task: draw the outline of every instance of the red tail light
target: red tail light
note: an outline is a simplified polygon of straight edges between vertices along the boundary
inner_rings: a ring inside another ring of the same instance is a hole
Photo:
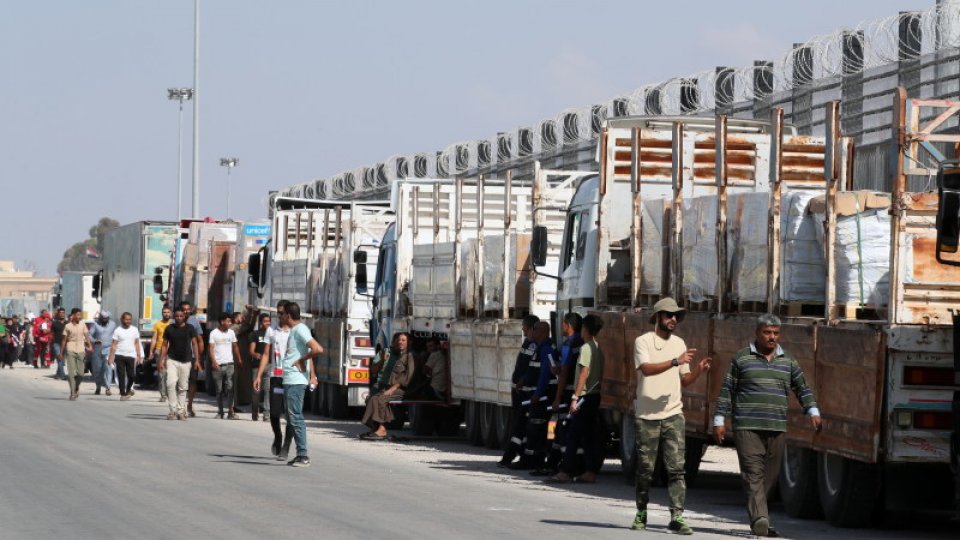
[[[904,384],[908,385],[929,386],[951,386],[955,384],[955,373],[953,369],[948,367],[934,367],[906,366],[904,369]]]
[[[367,348],[371,347],[372,343],[370,338],[356,337],[354,340],[354,346],[359,347]]]
[[[914,427],[918,429],[939,430],[949,430],[953,428],[953,422],[952,413],[946,412],[915,412],[913,416]]]

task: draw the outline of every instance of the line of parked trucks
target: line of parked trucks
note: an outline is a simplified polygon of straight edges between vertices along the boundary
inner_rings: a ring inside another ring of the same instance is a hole
[[[317,413],[344,419],[363,404],[370,390],[371,369],[396,332],[411,332],[415,348],[434,335],[448,343],[448,394],[442,402],[412,400],[405,409],[415,433],[457,434],[465,423],[468,440],[494,448],[508,439],[512,366],[521,340],[521,317],[533,313],[555,325],[568,312],[600,314],[606,326],[598,339],[607,359],[602,386],[603,436],[620,459],[625,477],[632,479],[636,461],[633,414],[636,374],[632,358],[633,340],[648,329],[649,308],[664,295],[676,298],[689,312],[679,331],[689,345],[714,357],[712,372],[684,391],[688,477],[694,479],[711,433],[712,407],[732,354],[750,342],[757,313],[777,313],[783,318],[782,343],[800,361],[815,392],[824,421],[822,433],[811,431],[795,401],[790,411],[789,443],[778,485],[788,514],[805,517],[824,515],[835,525],[867,526],[876,508],[952,510],[960,498],[960,365],[955,307],[960,299],[960,266],[956,257],[960,164],[943,156],[942,149],[960,138],[937,130],[960,103],[908,99],[899,92],[899,138],[890,148],[897,165],[892,194],[851,191],[853,143],[839,134],[838,105],[827,105],[825,137],[798,135],[775,110],[769,122],[710,117],[624,117],[607,120],[597,147],[598,172],[535,169],[532,178],[411,178],[394,181],[387,200],[328,200],[272,196],[268,223],[196,221],[132,223],[106,234],[103,275],[95,280],[104,307],[115,313],[140,307],[134,318],[147,342],[162,305],[190,300],[204,322],[249,303],[269,310],[282,298],[300,303],[324,352],[310,406]],[[907,192],[908,176],[937,174],[939,193]],[[932,168],[917,166],[922,151],[940,158]]]

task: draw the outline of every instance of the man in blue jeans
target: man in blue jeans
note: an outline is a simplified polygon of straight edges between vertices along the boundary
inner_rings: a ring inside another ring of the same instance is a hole
[[[303,411],[304,397],[308,383],[315,387],[317,383],[315,357],[323,352],[323,349],[313,337],[308,327],[301,322],[300,306],[296,303],[289,303],[280,317],[282,324],[291,328],[285,353],[282,360],[283,384],[288,425],[292,426],[298,455],[287,464],[296,467],[308,467],[311,463],[307,453],[307,437]]]

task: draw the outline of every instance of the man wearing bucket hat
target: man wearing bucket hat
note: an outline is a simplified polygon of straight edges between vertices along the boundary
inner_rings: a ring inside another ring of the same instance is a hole
[[[684,341],[673,333],[686,312],[671,297],[660,299],[654,306],[650,321],[654,326],[654,330],[637,337],[634,348],[634,361],[637,372],[636,439],[638,451],[638,468],[636,476],[636,497],[637,511],[632,529],[645,529],[647,521],[647,507],[652,476],[658,453],[661,447],[663,460],[667,473],[671,517],[668,528],[675,533],[692,534],[692,530],[685,522],[683,516],[685,493],[684,461],[685,451],[685,422],[682,408],[681,388],[690,385],[704,372],[710,369],[711,361],[709,357],[703,358],[691,368],[696,356],[696,349],[688,349]]]

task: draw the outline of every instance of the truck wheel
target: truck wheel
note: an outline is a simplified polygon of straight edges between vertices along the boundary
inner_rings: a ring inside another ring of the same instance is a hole
[[[447,407],[436,410],[436,425],[437,433],[441,436],[447,437],[460,435],[459,434],[463,418],[463,407]]]
[[[695,486],[702,460],[707,448],[707,442],[702,439],[697,439],[687,438],[685,442],[685,482],[688,487]]]
[[[434,434],[435,420],[434,407],[428,405],[418,404],[409,406],[410,427],[413,434],[420,436],[429,436]]]
[[[330,391],[328,383],[320,383],[317,388],[313,393],[314,394],[315,404],[314,409],[317,415],[326,417],[329,416],[328,400],[327,395]]]
[[[509,446],[512,426],[512,412],[510,408],[502,405],[496,405],[496,429],[500,445],[498,446],[501,448],[505,448]]]
[[[779,492],[788,515],[795,518],[820,518],[822,514],[817,477],[817,454],[812,450],[785,444],[782,466],[779,475]]]
[[[476,402],[468,401],[463,403],[465,404],[465,419],[467,431],[467,439],[470,444],[476,446],[481,446],[483,443],[480,418],[482,416],[481,412],[482,406]]]
[[[622,414],[620,432],[620,451],[621,467],[625,480],[628,485],[634,485],[637,466],[637,452],[636,443],[635,420],[633,414],[629,411]]]
[[[497,449],[500,447],[496,423],[496,415],[497,417],[496,405],[485,403],[479,405],[481,412],[481,421],[480,421],[483,443],[484,446],[490,449]]]
[[[870,525],[879,497],[879,475],[875,466],[827,453],[820,453],[817,460],[819,492],[822,509],[826,518],[832,525],[840,527],[866,527]]]
[[[338,385],[330,384],[326,386],[327,407],[327,411],[330,418],[340,420],[347,418],[349,414],[349,410],[347,396],[344,388]]]

